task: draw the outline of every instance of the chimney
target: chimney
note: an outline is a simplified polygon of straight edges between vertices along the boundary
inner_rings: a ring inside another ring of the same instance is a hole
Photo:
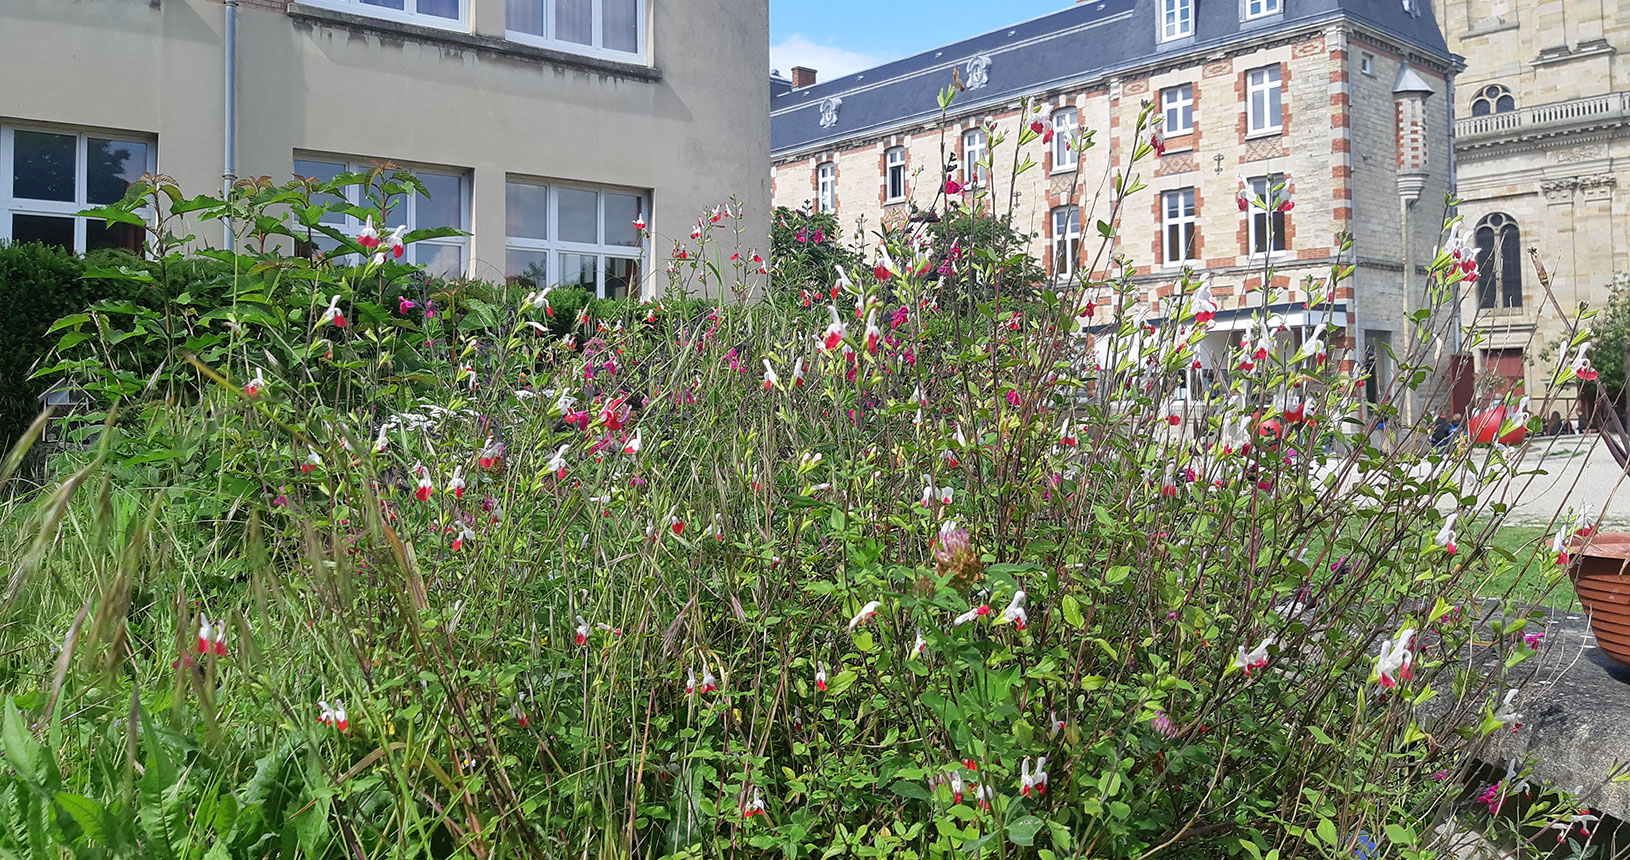
[[[817,81],[817,70],[811,68],[800,66],[796,66],[792,68],[792,85],[794,89],[807,87],[815,85]]]

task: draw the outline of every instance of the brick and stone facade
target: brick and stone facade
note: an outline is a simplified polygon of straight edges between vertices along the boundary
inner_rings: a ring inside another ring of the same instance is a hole
[[[1593,0],[1433,0],[1450,47],[1466,57],[1466,69],[1453,80],[1459,209],[1469,229],[1485,228],[1484,293],[1469,287],[1462,300],[1462,319],[1482,337],[1471,351],[1481,373],[1506,377],[1536,399],[1544,398],[1557,353],[1551,347],[1567,334],[1556,306],[1573,315],[1582,304],[1604,307],[1614,275],[1630,272],[1630,57],[1630,4]],[[1533,247],[1553,280],[1554,298],[1545,294],[1527,251]],[[1570,387],[1552,408],[1568,417],[1575,409]],[[1503,249],[1517,247],[1521,257],[1507,265]],[[1515,229],[1514,241],[1504,241],[1504,229]]]
[[[1007,139],[997,150],[986,206],[1013,214],[1016,227],[1036,235],[1031,251],[1055,274],[1053,209],[1077,204],[1085,248],[1096,250],[1094,223],[1107,218],[1108,178],[1128,163],[1142,109],[1152,102],[1158,115],[1164,89],[1192,87],[1193,131],[1168,134],[1165,157],[1138,163],[1136,174],[1146,185],[1117,218],[1122,252],[1133,259],[1136,283],[1158,314],[1185,266],[1212,274],[1225,316],[1259,306],[1265,264],[1272,264],[1278,302],[1301,308],[1303,282],[1327,277],[1344,235],[1352,234],[1357,270],[1335,298],[1344,332],[1328,341],[1347,350],[1342,359],[1356,364],[1368,347],[1405,346],[1405,315],[1423,300],[1423,266],[1431,260],[1446,210],[1450,174],[1448,81],[1456,60],[1336,14],[1305,24],[1238,33],[1201,51],[1171,51],[1054,86],[1041,86],[992,103],[972,91],[960,95],[942,129],[937,112],[806,146],[777,139],[773,144],[774,202],[797,209],[814,200],[819,165],[835,163],[839,175],[837,216],[847,224],[875,225],[908,216],[908,203],[882,204],[885,151],[905,146],[911,177],[908,202],[927,209],[941,187],[941,150],[959,154],[959,181],[972,178],[962,152],[964,132],[984,126]],[[1014,178],[1012,168],[1024,99],[1042,105],[1041,119],[1062,108],[1078,110],[1080,127],[1094,135],[1075,168],[1056,169],[1052,148],[1034,139],[1016,155],[1037,165]],[[1249,218],[1235,205],[1242,179],[1283,176],[1296,205],[1284,218],[1284,249],[1264,257],[1252,253]],[[1192,260],[1165,260],[1162,224],[1163,194],[1192,189],[1196,221]],[[1251,134],[1246,111],[1251,71],[1278,71],[1282,110],[1279,128]],[[995,54],[991,80],[1004,70],[1004,57]],[[830,97],[842,80],[809,98]],[[950,84],[953,72],[947,66],[936,84]],[[960,51],[954,44],[943,49],[948,60]],[[1296,11],[1296,0],[1285,0],[1287,16]]]

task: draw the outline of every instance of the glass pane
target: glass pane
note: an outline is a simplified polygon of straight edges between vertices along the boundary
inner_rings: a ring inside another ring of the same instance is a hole
[[[73,202],[75,198],[75,181],[76,137],[72,135],[22,131],[16,131],[14,137],[14,185],[13,196],[17,198]]]
[[[456,20],[459,16],[459,0],[417,0],[417,6],[416,10],[419,14]]]
[[[433,278],[462,278],[465,274],[463,245],[443,244],[428,242],[420,242],[412,245],[416,262],[424,267],[426,275]]]
[[[639,0],[602,0],[602,43],[605,48],[618,51],[634,52],[638,51],[638,14]]]
[[[399,10],[405,10],[405,0],[361,0],[363,5],[394,9]]]
[[[592,0],[555,0],[555,39],[588,45],[592,43]]]
[[[94,204],[119,202],[123,198],[129,186],[148,171],[148,147],[146,143],[92,138],[87,140],[87,201]]]
[[[639,261],[634,259],[618,258],[606,258],[606,275],[605,294],[607,298],[625,298],[637,292],[639,288]]]
[[[139,254],[142,250],[142,231],[133,225],[118,223],[110,225],[100,219],[86,219],[86,252],[101,249],[120,249]]]
[[[315,179],[321,182],[329,182],[344,171],[345,165],[338,163],[296,159],[293,164],[293,174],[299,177]],[[338,194],[320,192],[313,195],[312,200],[313,204],[341,205],[347,202],[344,197]],[[329,212],[321,219],[324,224],[339,225],[344,224],[345,216],[339,213]]]
[[[450,227],[463,229],[465,225],[461,193],[462,179],[458,176],[426,173],[419,176],[429,194],[428,198],[421,196],[417,199],[414,229],[424,229],[439,227]]]
[[[506,273],[508,282],[533,287],[546,286],[550,283],[547,271],[548,252],[538,252],[509,250],[506,257]]]
[[[36,242],[58,246],[71,251],[74,250],[74,219],[70,217],[59,217],[16,214],[12,220],[12,242],[17,244]]]
[[[606,193],[604,198],[605,222],[604,243],[612,245],[635,246],[639,244],[638,232],[633,223],[643,210],[643,200],[640,196]]]
[[[507,29],[539,36],[546,36],[546,17],[545,0],[507,0],[507,12],[506,23]]]
[[[547,186],[511,182],[506,185],[507,235],[511,237],[543,240],[548,238],[547,221]],[[516,273],[511,269],[510,274]]]
[[[559,189],[557,193],[558,209],[558,227],[560,239],[564,241],[591,243],[598,243],[597,227],[598,217],[597,206],[598,192],[572,189]]]
[[[592,255],[564,254],[560,254],[559,286],[579,286],[591,293],[596,291],[598,257]]]

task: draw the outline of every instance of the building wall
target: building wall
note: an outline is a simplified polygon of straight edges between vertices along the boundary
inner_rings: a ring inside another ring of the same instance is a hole
[[[1526,358],[1524,380],[1527,394],[1545,398],[1557,354],[1547,348],[1567,336],[1555,304],[1572,316],[1582,303],[1604,307],[1615,273],[1630,272],[1630,133],[1624,126],[1630,100],[1630,6],[1610,0],[1498,0],[1494,2],[1435,0],[1450,47],[1466,57],[1466,69],[1456,80],[1458,195],[1465,201],[1460,210],[1469,229],[1496,212],[1513,218],[1521,231],[1523,307],[1479,309],[1475,291],[1468,288],[1462,305],[1464,322],[1478,330],[1485,341],[1472,350],[1480,371],[1496,372],[1496,350],[1522,349]],[[1473,117],[1473,102],[1487,86],[1500,86],[1512,93],[1515,111]],[[1546,295],[1526,251],[1534,247],[1553,281],[1554,299]],[[1567,415],[1573,408],[1571,387],[1557,392],[1554,408]]]
[[[285,3],[250,1],[240,5],[238,175],[289,179],[297,151],[466,170],[471,180],[472,275],[490,279],[504,275],[506,222],[505,181],[507,174],[649,190],[652,195],[651,225],[657,250],[688,234],[698,212],[735,197],[744,203],[745,245],[768,244],[768,116],[758,106],[768,101],[768,17],[766,0],[696,0],[649,3],[648,58],[658,74],[519,49],[503,41],[505,0],[471,0],[471,33],[446,36],[424,29],[318,13],[293,14]],[[0,13],[7,48],[0,52],[0,80],[38,80],[49,74],[49,85],[10,87],[0,97],[0,120],[136,132],[157,137],[157,169],[176,178],[188,194],[218,191],[223,167],[222,5],[216,0],[166,0],[155,4],[125,0],[11,0]]]

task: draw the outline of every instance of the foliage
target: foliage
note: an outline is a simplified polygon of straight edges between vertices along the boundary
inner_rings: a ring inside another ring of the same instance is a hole
[[[803,286],[813,292],[825,292],[836,280],[838,267],[851,272],[856,272],[861,264],[860,255],[843,243],[841,226],[834,214],[777,207],[772,215],[771,249],[771,272],[774,283]]]
[[[1000,264],[982,267],[979,279],[965,276],[956,279],[952,289],[969,301],[989,302],[999,294],[1018,302],[1030,297],[1045,280],[1046,274],[1039,262],[1026,251],[1033,236],[1016,228],[1010,213],[992,214],[982,193],[976,193],[970,205],[949,204],[943,216],[927,225],[926,232],[931,239],[935,258],[950,259],[964,252],[988,254]]]
[[[123,388],[131,355],[114,349],[60,356],[54,368],[119,399],[130,420],[108,422],[89,449],[58,454],[59,484],[9,506],[4,680],[28,716],[7,721],[6,849],[45,839],[83,856],[1010,857],[1344,857],[1379,833],[1399,858],[1434,856],[1436,825],[1475,781],[1480,750],[1515,718],[1502,694],[1532,650],[1528,603],[1472,601],[1473,582],[1510,571],[1474,489],[1509,472],[1506,459],[1407,454],[1378,444],[1375,424],[1412,391],[1401,380],[1375,414],[1358,414],[1339,361],[1317,361],[1265,330],[1186,421],[1170,421],[1173,388],[1206,331],[1185,278],[1167,322],[1137,315],[1128,282],[1079,276],[1061,290],[964,304],[939,278],[924,234],[888,246],[897,268],[844,285],[830,309],[741,302],[764,283],[724,230],[675,247],[661,302],[590,304],[574,332],[555,332],[567,292],[481,284],[421,286],[412,269],[320,220],[329,205],[383,223],[377,207],[310,202],[314,188],[255,185],[218,202],[148,185],[100,218],[155,208],[159,246],[176,210],[246,225],[239,252],[210,252],[233,272],[219,305],[200,310],[170,372],[196,399]],[[341,243],[327,258],[287,258],[267,238],[310,229]],[[952,262],[959,277],[990,278],[1008,259],[976,247]],[[375,174],[335,179],[400,192],[413,178]],[[1487,519],[1459,530],[1436,509],[1441,500]],[[112,339],[92,314],[56,326]],[[1406,354],[1399,380],[1426,379],[1421,355]],[[1140,185],[1115,177],[1116,207]],[[1456,287],[1438,260],[1431,290]]]
[[[1585,386],[1587,400],[1594,400],[1598,391],[1622,411],[1627,405],[1625,352],[1630,346],[1630,275],[1619,274],[1610,286],[1608,302],[1594,320],[1595,344],[1589,355],[1599,375],[1593,386]]]

